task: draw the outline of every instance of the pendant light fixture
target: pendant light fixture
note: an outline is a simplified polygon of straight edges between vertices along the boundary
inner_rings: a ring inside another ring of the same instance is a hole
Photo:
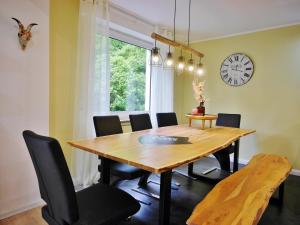
[[[162,57],[161,57],[159,48],[156,45],[156,39],[155,41],[155,46],[156,47],[152,48],[151,53],[151,66],[162,66]]]
[[[170,44],[169,46],[169,50],[166,57],[165,63],[166,65],[165,66],[169,68],[172,68],[174,64],[173,55],[170,50]]]
[[[193,72],[194,70],[194,61],[192,57],[192,53],[191,56],[191,57],[188,62],[188,70],[189,72]]]
[[[177,70],[182,71],[185,69],[191,73],[196,73],[201,76],[204,72],[203,67],[201,60],[204,56],[204,54],[195,49],[190,47],[190,35],[191,13],[191,0],[189,0],[188,17],[188,41],[187,45],[182,43],[176,42],[176,29],[175,31],[176,25],[176,14],[177,0],[174,0],[174,7],[173,30],[173,40],[167,38],[156,33],[152,33],[151,36],[155,41],[155,47],[151,51],[151,66],[162,66],[162,64],[164,68],[177,68]],[[156,41],[163,43],[168,45],[169,49],[166,55],[165,61],[163,60],[160,53],[160,49],[156,45]],[[180,48],[180,55],[176,63],[175,63],[173,55],[171,51],[171,47],[175,48]],[[190,57],[186,62],[183,54],[183,50],[184,50],[190,53]],[[196,64],[193,56],[199,57],[199,62],[200,63]]]
[[[197,67],[196,71],[199,76],[203,75],[204,73],[203,64],[201,62],[201,57],[198,64],[197,63]]]
[[[181,54],[178,59],[178,63],[177,68],[182,71],[183,69],[184,71],[185,63],[185,59],[182,54],[182,48],[181,50]]]

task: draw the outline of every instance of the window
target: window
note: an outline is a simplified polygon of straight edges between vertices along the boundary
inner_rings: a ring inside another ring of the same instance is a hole
[[[149,111],[150,91],[150,67],[147,62],[148,62],[150,55],[150,50],[134,45],[112,38],[110,38],[110,62],[111,66],[110,91],[110,112],[122,112],[145,111]]]

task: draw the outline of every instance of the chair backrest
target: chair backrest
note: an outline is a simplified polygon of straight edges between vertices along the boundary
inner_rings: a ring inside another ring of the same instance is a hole
[[[109,116],[94,116],[93,118],[96,135],[97,137],[109,135],[118,134],[123,133],[123,132],[119,116],[115,115],[111,115]]]
[[[231,114],[219,113],[216,121],[216,125],[219,126],[231,127],[240,128],[241,115],[239,114]]]
[[[145,113],[146,114],[137,114],[129,115],[131,125],[132,129],[132,131],[137,131],[149,129],[152,129],[152,125],[151,120],[149,114]]]
[[[28,130],[23,132],[23,136],[30,154],[37,175],[41,197],[47,204],[47,208],[50,216],[59,224],[72,224],[78,220],[79,216],[76,195],[70,173],[59,142],[55,139],[35,134],[34,132]]]
[[[158,127],[163,127],[167,126],[178,125],[177,116],[176,118],[176,113],[174,112],[170,112],[168,113],[158,113],[156,114]]]

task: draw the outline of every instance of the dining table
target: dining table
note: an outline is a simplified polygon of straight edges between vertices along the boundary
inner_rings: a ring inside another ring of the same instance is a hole
[[[158,225],[170,225],[171,187],[172,170],[176,168],[196,161],[202,158],[225,148],[238,140],[242,137],[255,132],[255,129],[245,129],[226,127],[215,127],[202,130],[198,128],[185,125],[177,125],[166,127],[156,128],[140,131],[104,136],[90,139],[69,141],[68,143],[75,148],[95,154],[101,157],[101,162],[100,166],[102,171],[100,182],[109,185],[110,183],[110,162],[114,161],[134,166],[153,173],[160,174],[159,220]]]

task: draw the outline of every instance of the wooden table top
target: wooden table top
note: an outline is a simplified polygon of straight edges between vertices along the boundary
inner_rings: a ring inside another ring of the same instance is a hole
[[[196,115],[190,114],[186,114],[186,117],[190,119],[201,120],[215,120],[217,119],[217,115],[200,115],[194,114]]]
[[[109,159],[134,166],[155,173],[161,173],[185,164],[192,162],[226,147],[241,137],[255,132],[255,130],[248,130],[236,128],[222,127],[218,127],[202,130],[184,125],[177,125],[135,132],[112,135],[85,140],[71,141],[68,142],[71,146],[90,152]],[[155,135],[159,135],[183,137],[188,137],[188,144],[182,144],[150,143],[142,144],[139,139],[142,139],[139,137],[152,134],[155,140]]]

